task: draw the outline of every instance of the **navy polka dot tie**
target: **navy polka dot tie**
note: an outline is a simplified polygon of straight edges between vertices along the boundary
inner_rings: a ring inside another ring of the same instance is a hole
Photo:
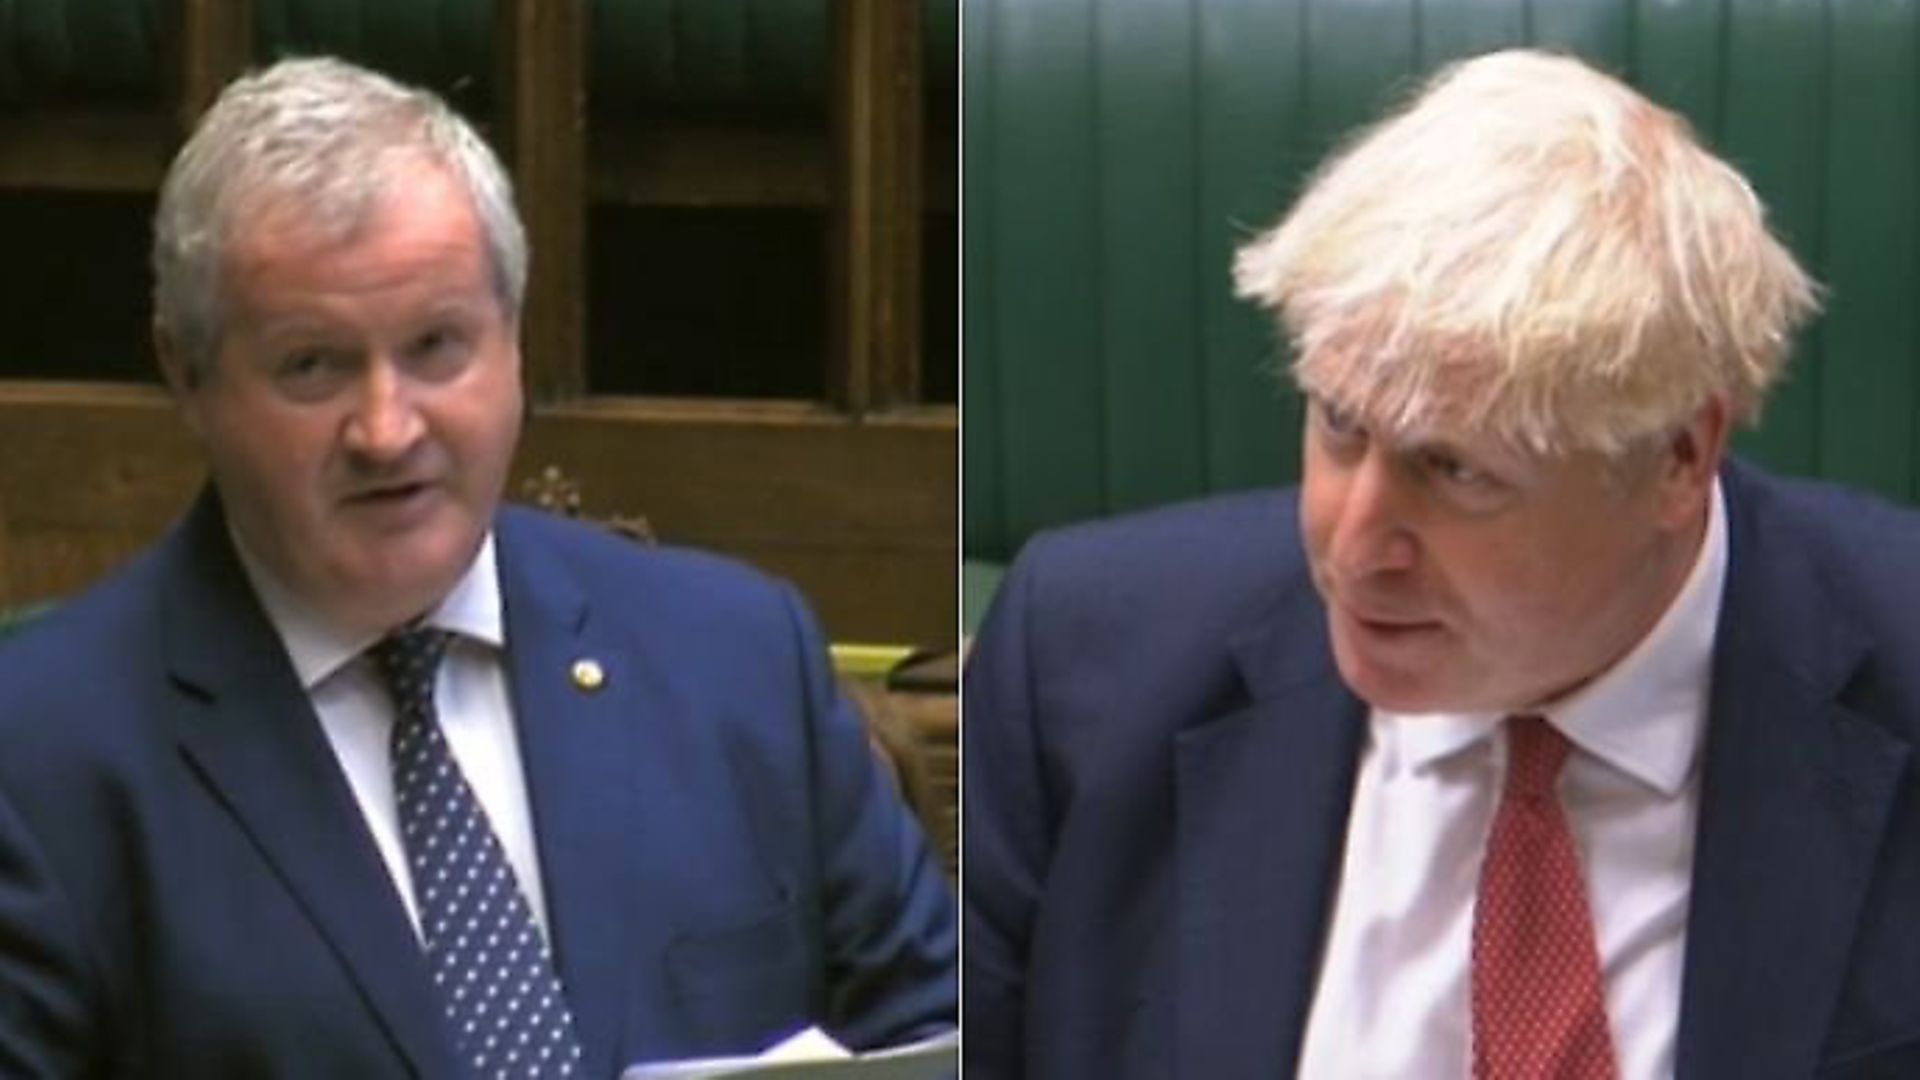
[[[408,629],[389,636],[368,650],[397,707],[390,748],[399,818],[430,968],[459,1055],[479,1078],[568,1078],[579,1070],[580,1050],[548,948],[498,839],[448,747],[437,720],[433,699],[434,677],[451,635],[436,629]]]

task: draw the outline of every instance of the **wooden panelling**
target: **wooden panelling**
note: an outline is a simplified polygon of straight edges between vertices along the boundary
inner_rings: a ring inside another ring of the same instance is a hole
[[[0,188],[39,188],[127,192],[155,190],[178,140],[227,82],[248,66],[256,33],[254,5],[234,0],[170,0],[161,7],[178,49],[165,55],[173,90],[164,103],[119,109],[55,104],[0,114]],[[835,145],[824,123],[788,128],[624,121],[616,106],[593,117],[590,164],[581,165],[592,199],[646,206],[827,207],[834,201]],[[469,117],[501,142],[518,123],[546,133],[533,166],[554,175],[534,184],[566,182],[569,150],[562,144],[588,117],[584,104],[586,64],[581,33],[586,6],[493,0],[504,41],[526,40],[500,57],[502,85],[522,88],[522,99],[497,118]],[[884,61],[867,69],[858,100],[846,80],[839,104],[872,102],[878,110],[864,118],[906,133],[886,146],[871,139],[861,147],[904,150],[920,126],[906,117],[919,93],[919,6],[881,5],[879,20],[863,15],[864,45],[863,57]],[[950,137],[921,145],[922,205],[935,211],[954,211],[957,155]],[[431,51],[437,43],[417,14],[395,15],[392,29],[401,33],[402,44]],[[823,16],[797,7],[790,14],[803,23]],[[269,28],[269,48],[286,31],[285,25]],[[887,168],[914,168],[916,163],[873,161]],[[379,56],[349,54],[380,68]],[[376,6],[365,12],[370,25],[382,15]],[[372,52],[392,50],[396,44],[384,41]],[[769,8],[761,18],[784,14]]]
[[[837,403],[853,414],[919,400],[922,200],[921,4],[889,0],[837,0],[836,12],[838,97],[834,111],[838,167],[834,203],[835,328],[829,385]]]
[[[155,536],[183,509],[203,474],[197,450],[175,419],[162,392],[153,389],[26,383],[0,383],[0,531],[7,556],[4,581],[0,581],[0,607],[69,594],[97,579]]]
[[[179,131],[190,132],[202,113],[210,106],[225,85],[246,70],[251,54],[253,19],[253,0],[177,0],[181,51],[172,57],[178,64],[178,91],[175,99]]]
[[[609,128],[591,141],[587,184],[592,201],[656,207],[827,207],[832,197],[833,166],[831,141],[819,132],[677,126],[661,128]],[[157,189],[179,140],[168,117],[138,111],[62,108],[0,115],[0,188],[150,193]],[[951,212],[955,209],[955,152],[950,142],[928,147],[922,205],[930,211]],[[489,138],[498,125],[480,125]]]
[[[817,131],[688,126],[627,126],[612,124],[592,129],[589,141],[589,188],[593,201],[642,206],[707,208],[720,207],[828,207],[833,197],[834,160],[832,142]],[[956,204],[956,152],[951,139],[925,146],[922,204],[928,211],[953,212]]]
[[[538,272],[530,274],[522,318],[528,395],[536,402],[564,399],[584,393],[586,382],[583,299],[586,294],[585,247],[586,189],[584,66],[582,62],[586,17],[583,0],[498,0],[496,42],[500,51],[497,85],[508,88],[495,131],[513,180],[530,248],[537,253]]]
[[[662,541],[706,547],[740,557],[797,582],[835,638],[951,646],[956,628],[956,418],[952,409],[930,409],[860,424],[808,406],[598,401],[540,410],[525,435],[510,492],[550,465],[578,483],[587,516],[645,515]],[[7,382],[0,390],[0,606],[69,594],[87,585],[160,533],[188,502],[204,477],[198,454],[158,389]]]
[[[957,621],[957,415],[952,408],[917,409],[855,423],[824,408],[785,403],[749,404],[597,400],[542,410],[520,451],[523,472],[555,464],[580,483],[588,516],[643,513],[663,542],[686,543],[739,555],[801,584],[836,638],[952,645]]]
[[[178,140],[169,118],[157,114],[79,109],[62,109],[0,114],[0,189],[59,189],[105,192],[151,192],[157,190]]]
[[[612,129],[597,133],[592,145],[591,193],[595,200],[640,205],[703,207],[736,206],[825,207],[831,196],[830,145],[819,133],[800,130],[751,130],[720,128]]]

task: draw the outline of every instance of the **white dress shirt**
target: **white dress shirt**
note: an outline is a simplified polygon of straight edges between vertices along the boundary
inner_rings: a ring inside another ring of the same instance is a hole
[[[464,576],[423,622],[454,633],[435,683],[435,708],[446,740],[501,843],[540,928],[549,929],[520,750],[505,670],[506,642],[493,539],[490,533]],[[399,826],[390,762],[389,737],[394,720],[393,702],[365,651],[379,639],[339,633],[268,572],[235,538],[242,562],[310,700],[417,933],[420,919]],[[260,722],[288,722],[293,718],[261,717]]]
[[[1479,871],[1504,777],[1506,750],[1501,715],[1405,715],[1373,710],[1353,795],[1342,873],[1304,1041],[1299,1075],[1314,1080],[1468,1078],[1471,1074],[1470,940]],[[1705,541],[1683,587],[1649,635],[1605,675],[1542,713],[1575,745],[1558,787],[1587,882],[1620,1076],[1627,1080],[1672,1077],[1700,784],[1696,764],[1705,724],[1712,651],[1728,555],[1723,497],[1716,484]]]

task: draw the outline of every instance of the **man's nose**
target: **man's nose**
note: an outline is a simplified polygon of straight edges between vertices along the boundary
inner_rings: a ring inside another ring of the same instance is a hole
[[[1341,576],[1351,578],[1412,567],[1418,550],[1413,527],[1419,493],[1413,489],[1414,480],[1400,463],[1377,447],[1370,447],[1347,475],[1329,547],[1330,562]]]
[[[390,462],[403,458],[424,434],[425,425],[413,396],[414,388],[388,359],[376,357],[370,361],[360,389],[359,398],[346,423],[343,442],[350,451],[373,461]]]

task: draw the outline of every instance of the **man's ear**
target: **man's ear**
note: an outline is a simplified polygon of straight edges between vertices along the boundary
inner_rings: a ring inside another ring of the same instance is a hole
[[[170,391],[176,396],[183,396],[198,387],[198,375],[188,367],[172,334],[165,325],[156,319],[151,326],[151,341],[161,374]]]
[[[1662,519],[1677,527],[1693,521],[1704,506],[1725,455],[1731,429],[1731,407],[1724,397],[1714,396],[1702,405],[1684,425],[1670,434],[1661,461]]]
[[[199,412],[197,392],[204,378],[203,374],[187,361],[178,342],[167,328],[157,320],[152,324],[152,343],[160,372],[174,400],[177,409],[190,431],[197,437],[203,433]]]

